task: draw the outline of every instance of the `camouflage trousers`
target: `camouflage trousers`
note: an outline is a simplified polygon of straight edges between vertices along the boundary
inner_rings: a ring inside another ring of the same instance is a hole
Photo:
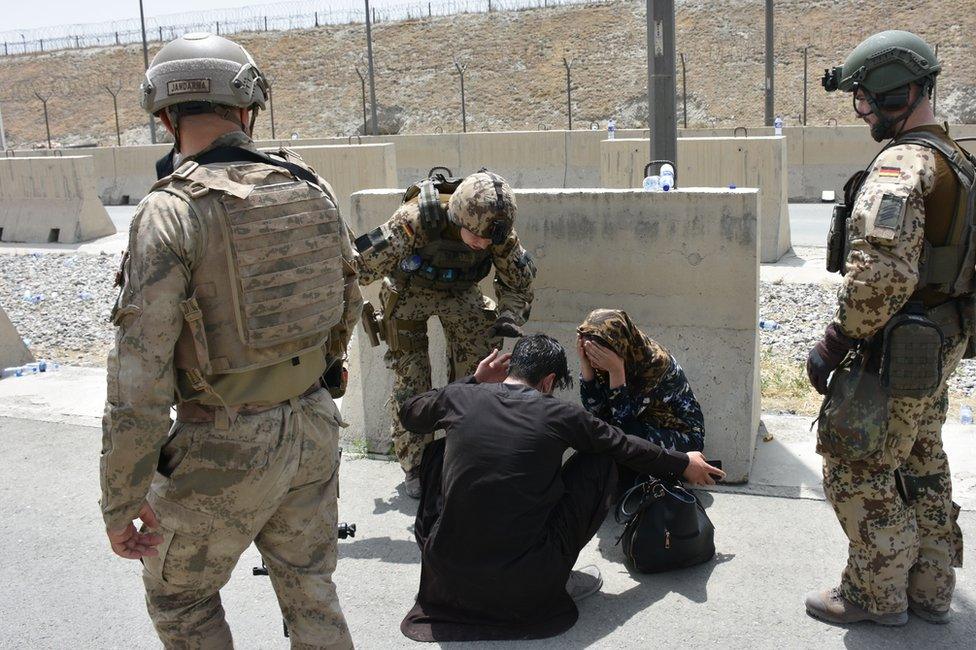
[[[149,613],[165,648],[232,648],[233,644],[218,591],[227,582],[242,553],[253,542],[261,552],[289,632],[292,648],[352,648],[352,642],[331,577],[337,562],[338,433],[342,420],[329,392],[322,390],[258,414],[238,416],[228,430],[218,430],[210,423],[177,422],[160,455],[160,465],[147,499],[158,517],[163,538],[158,557],[145,557],[143,575]]]
[[[944,356],[944,380],[940,390],[927,398],[890,398],[888,430],[884,451],[872,458],[854,463],[825,455],[823,487],[849,541],[849,558],[841,580],[841,590],[845,598],[877,614],[898,613],[906,611],[909,598],[932,610],[943,611],[949,608],[955,583],[954,566],[962,566],[962,535],[957,523],[959,508],[953,503],[949,464],[942,444],[941,429],[946,417],[948,402],[946,382],[964,353],[967,340],[963,338],[947,339]],[[905,497],[900,494],[896,469],[902,480]]]
[[[494,347],[501,348],[502,339],[489,337],[488,332],[497,315],[493,301],[482,294],[478,286],[474,285],[468,289],[457,292],[448,292],[416,287],[408,287],[400,293],[393,315],[399,326],[412,328],[400,331],[401,349],[388,351],[385,356],[386,365],[394,372],[394,383],[391,398],[387,403],[391,417],[391,435],[394,451],[404,471],[420,466],[424,448],[433,440],[433,436],[416,436],[406,431],[399,420],[399,411],[408,398],[432,389],[427,322],[431,316],[437,316],[444,330],[447,348],[448,382],[473,374],[478,364]]]

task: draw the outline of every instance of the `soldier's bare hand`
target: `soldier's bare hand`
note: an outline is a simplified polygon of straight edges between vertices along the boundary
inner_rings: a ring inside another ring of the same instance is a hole
[[[131,521],[127,526],[119,530],[107,530],[106,532],[113,552],[126,559],[140,559],[146,556],[158,556],[158,551],[155,547],[162,543],[164,537],[155,533],[143,533],[138,531]],[[155,529],[160,525],[153,509],[145,502],[139,511],[139,517],[149,529]]]
[[[498,383],[503,381],[507,377],[511,357],[511,353],[500,354],[498,349],[494,349],[485,359],[483,359],[479,364],[474,374],[475,379],[480,383]]]

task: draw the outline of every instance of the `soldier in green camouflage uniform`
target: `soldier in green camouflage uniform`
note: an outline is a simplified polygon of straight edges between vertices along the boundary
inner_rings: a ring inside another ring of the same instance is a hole
[[[885,625],[904,625],[909,610],[931,623],[948,621],[954,582],[954,567],[961,566],[962,538],[957,522],[958,506],[953,504],[949,466],[940,435],[947,410],[947,380],[966,351],[972,327],[973,261],[964,227],[973,218],[970,210],[972,165],[935,119],[929,99],[934,77],[941,70],[930,47],[912,33],[891,31],[873,35],[855,49],[842,66],[825,76],[824,87],[854,92],[855,111],[869,124],[875,140],[893,139],[866,171],[854,196],[847,229],[849,250],[835,318],[819,344],[811,351],[806,369],[819,393],[837,392],[837,374],[828,388],[827,377],[856,346],[871,373],[878,373],[881,356],[893,365],[898,354],[893,326],[907,315],[926,318],[940,328],[945,341],[932,347],[931,362],[937,365],[941,354],[942,375],[928,378],[932,386],[923,391],[894,390],[907,374],[881,371],[877,401],[887,433],[856,453],[847,451],[861,444],[852,438],[867,410],[821,427],[817,450],[824,456],[824,489],[850,542],[848,562],[838,588],[807,595],[807,613],[835,624],[869,621]],[[908,346],[917,353],[921,345],[911,340]]]
[[[218,595],[246,547],[255,542],[266,563],[294,648],[349,648],[353,646],[331,577],[336,565],[339,413],[327,387],[337,387],[341,361],[363,301],[356,281],[351,243],[329,186],[297,158],[260,155],[249,136],[257,110],[265,106],[268,85],[243,47],[209,34],[189,34],[161,48],[146,74],[143,105],[175,135],[178,164],[142,201],[131,225],[129,245],[118,280],[122,288],[111,319],[119,330],[109,360],[101,462],[102,511],[112,549],[124,558],[141,559],[149,613],[166,648],[231,648],[233,642]],[[171,429],[170,408],[176,403],[178,417]],[[138,531],[132,523],[138,516],[145,525]]]
[[[388,404],[392,420],[391,433],[394,450],[406,474],[407,494],[419,498],[419,467],[424,448],[433,438],[410,435],[399,421],[399,411],[406,399],[431,389],[431,366],[428,352],[427,319],[436,315],[442,324],[447,341],[449,382],[473,373],[482,358],[502,344],[501,337],[521,337],[520,327],[529,317],[535,268],[529,253],[522,247],[513,226],[517,208],[509,184],[495,174],[481,171],[464,179],[452,194],[440,193],[429,180],[422,184],[420,193],[406,201],[385,224],[356,240],[360,282],[365,285],[384,278],[380,299],[383,310],[383,328],[389,348],[384,359],[395,375],[392,396]],[[498,306],[482,293],[477,283],[493,269]]]

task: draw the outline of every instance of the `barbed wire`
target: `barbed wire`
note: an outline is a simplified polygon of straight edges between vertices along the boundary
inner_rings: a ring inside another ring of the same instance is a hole
[[[365,21],[364,8],[334,9],[325,7],[324,3],[305,0],[292,1],[224,9],[164,15],[146,18],[146,37],[149,42],[167,42],[188,32],[207,31],[226,35],[245,32],[282,31],[313,28],[328,25],[357,24]],[[137,18],[107,22],[56,26],[24,30],[11,30],[0,32],[0,56],[11,56],[61,50],[134,44],[142,41],[141,23]],[[561,6],[605,4],[607,0],[421,0],[413,2],[372,8],[372,18],[376,23],[471,13],[486,13],[496,11],[512,11]]]

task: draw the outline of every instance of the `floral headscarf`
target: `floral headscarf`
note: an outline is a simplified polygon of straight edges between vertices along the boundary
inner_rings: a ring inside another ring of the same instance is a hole
[[[612,350],[624,360],[626,381],[635,397],[652,391],[670,367],[670,354],[665,348],[647,336],[635,325],[624,311],[600,308],[591,312],[577,329],[579,335],[594,339],[599,343]],[[597,379],[602,382],[608,382],[607,373],[597,371]]]

